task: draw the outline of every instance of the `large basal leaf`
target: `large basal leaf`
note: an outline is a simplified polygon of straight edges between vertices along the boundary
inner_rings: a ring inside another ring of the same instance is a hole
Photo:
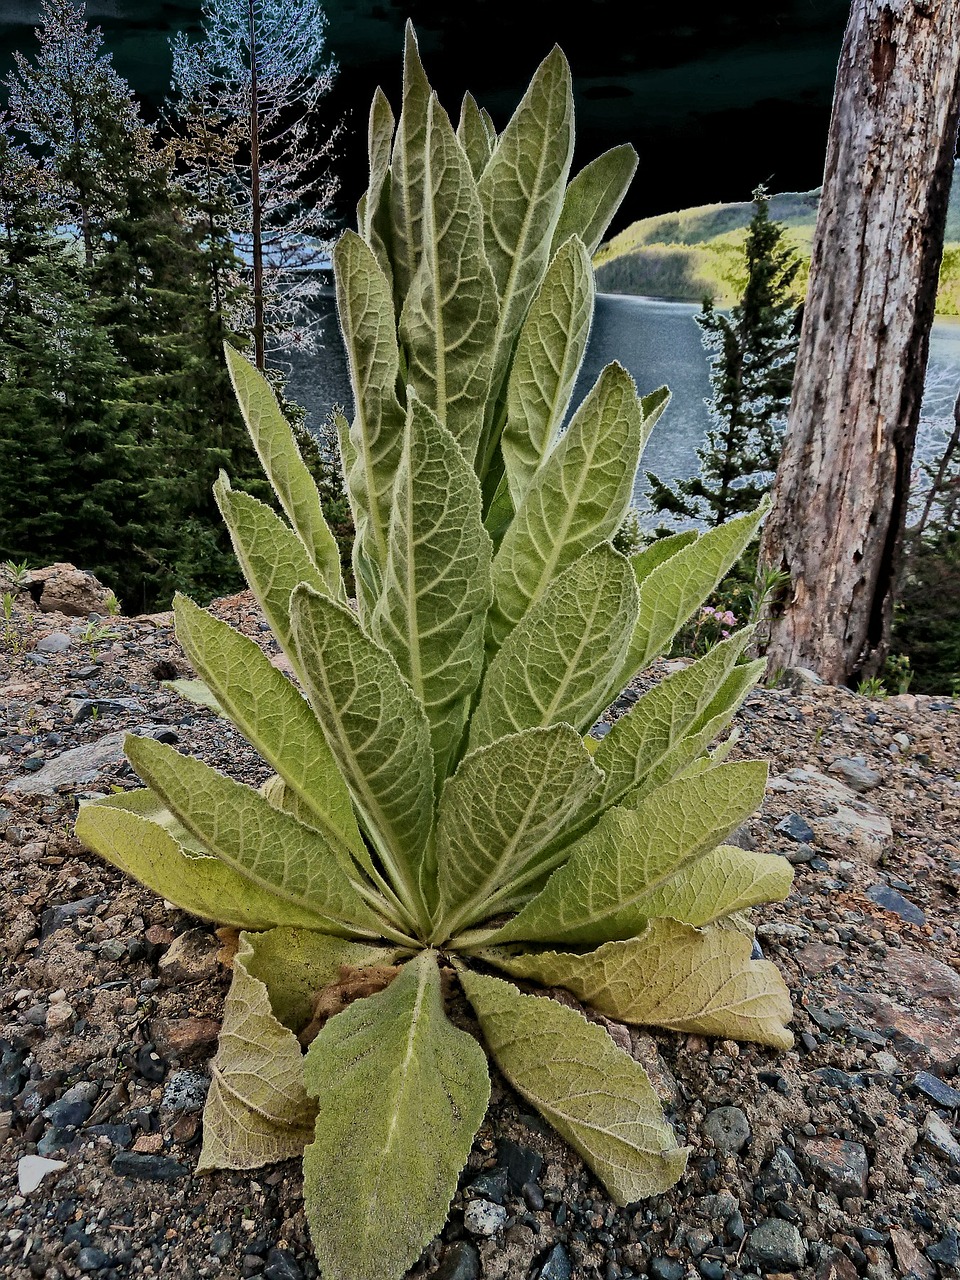
[[[448,762],[462,735],[470,698],[479,682],[483,664],[483,629],[491,595],[490,567],[491,543],[482,523],[480,484],[453,437],[421,402],[411,399],[395,486],[389,556],[380,600],[372,620],[373,635],[391,653],[427,713],[438,781],[446,776]]]
[[[680,740],[697,728],[698,722],[711,705],[753,635],[752,628],[746,628],[716,646],[691,665],[666,677],[639,698],[631,710],[616,721],[597,749],[595,759],[605,775],[601,807],[612,805],[656,771]]]
[[[702,604],[737,560],[756,533],[759,524],[769,507],[766,499],[756,510],[705,532],[694,542],[684,547],[647,574],[640,586],[640,610],[625,672],[627,681],[665,649],[679,629]]]
[[[781,856],[744,850],[732,845],[721,845],[707,853],[638,902],[638,907],[646,917],[670,917],[685,924],[700,926],[714,923],[730,915],[764,903],[784,900],[789,894],[793,879],[793,867]]]
[[[560,211],[573,150],[573,100],[569,67],[561,51],[556,47],[539,67],[525,95],[500,138],[478,185],[484,214],[486,256],[492,268],[501,305],[495,344],[495,388],[506,369],[512,345],[549,262],[551,241]],[[491,418],[487,424],[488,434],[493,426]],[[497,442],[488,435],[489,445]]]
[[[583,733],[610,699],[613,681],[623,662],[636,617],[636,589],[629,563],[605,543],[577,559],[556,581],[509,636],[488,669],[471,725],[470,750],[474,750],[509,734],[565,721]]]
[[[595,252],[619,206],[637,169],[638,160],[637,153],[631,145],[625,144],[609,150],[591,162],[573,178],[566,190],[561,213],[553,239],[553,252],[557,251],[568,237],[576,234],[584,244],[590,256]]]
[[[636,938],[607,944],[585,955],[551,952],[510,956],[488,952],[485,957],[514,976],[565,988],[597,1011],[620,1021],[692,1033],[755,1041],[781,1049],[792,1048],[793,1038],[785,1026],[792,1016],[790,997],[777,967],[769,961],[751,959],[752,934],[728,927],[698,929],[671,919],[656,919]]]
[[[633,810],[624,807],[610,808],[591,831],[567,851],[569,861],[552,875],[543,891],[492,937],[491,942],[519,941],[564,942],[588,945],[634,936],[645,922],[647,902],[673,877],[717,845],[762,803],[767,772],[763,762],[723,764],[700,775],[678,779],[654,791]]]
[[[481,210],[469,162],[434,94],[429,102],[426,160],[423,176],[422,245],[421,257],[402,308],[399,330],[407,357],[406,383],[436,414],[442,425],[450,431],[471,463],[476,455],[492,370],[492,342],[499,310],[494,281],[484,253]]]
[[[281,411],[273,389],[259,370],[231,346],[225,344],[226,360],[232,383],[251,438],[264,469],[292,526],[303,542],[329,593],[336,598],[343,595],[339,549],[323,514],[317,487],[301,456],[292,431]]]
[[[325,918],[302,905],[277,896],[206,850],[173,816],[150,790],[135,790],[81,805],[75,831],[82,844],[162,897],[198,917],[238,928],[265,929],[287,924],[322,930],[326,924]]]
[[[327,933],[377,936],[389,927],[366,905],[326,838],[271,805],[260,793],[228,778],[196,758],[181,755],[173,748],[149,738],[127,736],[124,746],[128,758],[140,777],[202,845],[262,888],[292,904],[303,905],[323,918]]]
[[[554,580],[580,556],[615,533],[629,505],[639,452],[645,439],[645,425],[632,377],[616,362],[607,366],[554,450],[537,471],[495,558],[493,569],[494,601],[490,626],[493,641],[499,645],[526,612],[542,598]]]
[[[471,1036],[455,1028],[445,1016],[436,953],[427,951],[411,961],[382,993],[356,1002],[328,1022],[309,1048],[305,1064],[306,1087],[318,1101],[315,1138],[304,1154],[304,1200],[316,1253],[325,1280],[398,1280],[441,1228],[489,1098],[489,1081],[484,1052]]]
[[[367,866],[370,860],[354,817],[350,797],[315,715],[292,683],[274,666],[255,643],[179,594],[174,600],[177,639],[229,718],[301,799],[313,825]]]
[[[429,724],[423,708],[392,656],[364,634],[351,612],[305,588],[294,593],[292,603],[295,638],[311,703],[323,726],[329,745],[352,792],[358,811],[397,892],[414,915],[423,915],[419,887],[419,869],[430,835],[433,816],[434,767]]]
[[[675,1184],[685,1167],[690,1148],[680,1148],[643,1067],[615,1045],[605,1030],[549,998],[521,995],[511,983],[458,967],[460,979],[497,1066],[514,1087],[589,1164],[617,1204],[624,1205],[658,1194]]]
[[[594,283],[591,263],[582,242],[573,237],[561,246],[553,259],[521,329],[507,388],[507,421],[500,441],[513,508],[518,509],[539,466],[553,445],[567,409],[586,346],[594,306]]]
[[[387,558],[387,535],[393,479],[401,444],[404,415],[395,392],[399,369],[399,353],[389,284],[371,248],[355,233],[348,231],[342,235],[333,252],[338,310],[355,402],[355,416],[347,440],[341,435],[345,473],[356,529],[355,561],[361,602],[370,612],[378,594],[380,575]]]
[[[478,182],[492,154],[494,139],[491,138],[486,122],[476,101],[470,93],[466,93],[462,102],[461,113],[457,129],[457,137],[468,159],[474,180]]]
[[[534,865],[540,853],[603,782],[579,735],[569,726],[557,725],[544,729],[535,729],[503,738],[467,757],[444,789],[439,806],[436,836],[442,918],[446,936],[487,908],[496,890]]]
[[[234,549],[248,584],[261,607],[275,637],[296,666],[296,655],[292,645],[289,613],[291,592],[299,583],[306,582],[320,592],[327,593],[326,581],[314,564],[300,538],[267,506],[243,491],[233,491],[225,474],[221,474],[213,489],[216,501],[229,531]]]
[[[424,178],[428,140],[428,111],[431,91],[423,69],[412,24],[408,20],[405,29],[402,108],[395,138],[391,169],[392,253],[396,310],[398,316],[419,264],[423,246]]]
[[[339,977],[342,965],[354,969],[393,964],[396,951],[356,944],[306,929],[276,928],[263,933],[241,933],[232,984],[226,1000],[218,1050],[211,1066],[211,1085],[204,1113],[204,1139],[198,1171],[220,1168],[250,1169],[300,1154],[312,1137],[316,1105],[304,1088],[302,1051],[296,1035],[310,1021],[315,993]]]

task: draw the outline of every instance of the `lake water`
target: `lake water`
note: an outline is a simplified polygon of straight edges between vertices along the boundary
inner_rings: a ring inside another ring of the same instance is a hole
[[[694,317],[699,309],[697,304],[603,294],[597,300],[593,329],[573,400],[577,405],[608,361],[619,360],[633,376],[642,395],[666,383],[673,395],[647,446],[635,486],[635,503],[644,512],[647,469],[668,480],[689,476],[698,469],[696,452],[710,424],[704,401],[710,394],[708,361]],[[314,356],[293,355],[289,384],[291,396],[308,409],[308,423],[317,424],[338,404],[351,411],[352,395],[331,292],[320,301],[323,318],[324,348]],[[918,457],[931,458],[950,432],[952,405],[960,385],[960,322],[937,321],[932,334],[923,419],[918,437]]]

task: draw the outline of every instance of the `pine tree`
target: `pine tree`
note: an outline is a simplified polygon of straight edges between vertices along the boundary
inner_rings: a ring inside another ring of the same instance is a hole
[[[754,193],[754,211],[744,243],[746,277],[742,295],[727,317],[706,300],[697,318],[705,348],[715,353],[711,363],[712,399],[707,403],[713,423],[699,452],[700,474],[671,484],[647,472],[653,509],[713,527],[738,514],[753,509],[771,484],[776,469],[793,379],[798,330],[798,310],[792,287],[800,265],[796,254],[784,241],[784,227],[770,220],[767,191],[761,186]]]

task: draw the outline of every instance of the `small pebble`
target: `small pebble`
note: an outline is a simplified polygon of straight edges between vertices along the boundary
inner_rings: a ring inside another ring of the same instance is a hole
[[[471,1234],[484,1237],[492,1237],[503,1228],[508,1215],[504,1207],[487,1200],[469,1200],[464,1212],[464,1225]]]

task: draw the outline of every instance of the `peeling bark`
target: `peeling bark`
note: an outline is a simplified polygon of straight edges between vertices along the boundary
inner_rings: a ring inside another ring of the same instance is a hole
[[[770,618],[770,668],[805,665],[832,683],[852,682],[879,669],[886,653],[940,262],[960,110],[960,5],[954,0],[854,0],[841,54],[788,428],[760,553],[762,565],[786,570],[792,579],[787,598]]]

